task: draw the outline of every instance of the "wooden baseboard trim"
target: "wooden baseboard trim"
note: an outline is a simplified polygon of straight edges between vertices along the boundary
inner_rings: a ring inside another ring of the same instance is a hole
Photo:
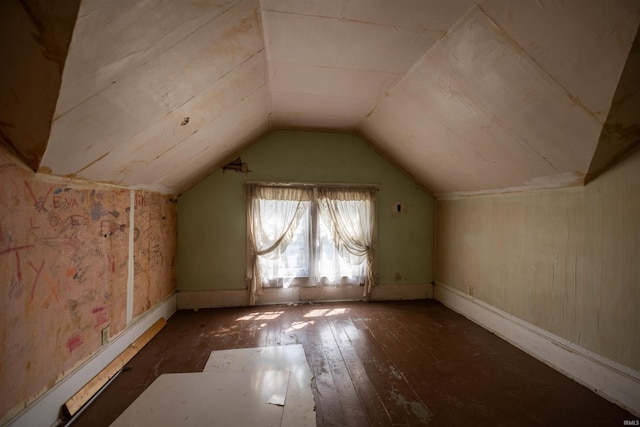
[[[81,389],[68,400],[64,405],[69,415],[73,416],[112,378],[167,324],[166,319],[161,317],[143,334],[139,337],[130,345],[115,359],[94,377]]]

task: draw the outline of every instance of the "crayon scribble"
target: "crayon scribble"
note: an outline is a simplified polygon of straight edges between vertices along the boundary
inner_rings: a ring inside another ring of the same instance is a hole
[[[83,344],[83,340],[81,336],[78,334],[74,334],[72,337],[67,340],[66,345],[67,348],[70,354],[71,354]]]

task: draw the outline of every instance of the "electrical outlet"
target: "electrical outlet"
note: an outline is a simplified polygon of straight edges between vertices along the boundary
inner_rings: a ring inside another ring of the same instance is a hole
[[[101,330],[101,345],[106,345],[109,341],[109,326],[107,326]]]
[[[469,286],[468,289],[468,295],[473,298],[474,296],[474,290],[473,286]]]

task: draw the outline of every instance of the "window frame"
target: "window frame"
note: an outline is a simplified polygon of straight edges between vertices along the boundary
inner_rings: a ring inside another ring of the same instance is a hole
[[[310,190],[317,189],[347,191],[351,190],[358,191],[367,191],[371,193],[371,209],[373,216],[372,230],[373,236],[372,242],[373,250],[373,254],[377,254],[377,230],[378,216],[376,198],[379,189],[378,185],[372,184],[344,183],[302,183],[247,181],[244,186],[268,187],[299,188],[305,190]],[[316,267],[315,258],[317,250],[312,243],[319,233],[320,211],[318,202],[309,198],[305,200],[310,202],[309,212],[304,214],[309,216],[309,226],[310,230],[309,243],[309,276],[294,277],[286,288],[280,283],[273,286],[262,286],[266,289],[283,289],[295,287],[301,288],[304,287],[339,286],[356,286],[360,287],[364,286],[364,279],[358,284],[344,284],[330,285],[319,283],[315,283],[315,271]],[[373,256],[373,262],[368,268],[372,269],[371,273],[375,278],[377,275],[376,270],[377,257]],[[247,235],[247,263],[253,254]],[[250,220],[247,213],[247,227]],[[247,204],[252,202],[247,196]]]

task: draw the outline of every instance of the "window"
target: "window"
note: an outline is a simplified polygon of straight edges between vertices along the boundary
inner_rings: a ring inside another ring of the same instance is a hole
[[[375,188],[366,187],[280,186],[276,185],[247,184],[248,201],[249,259],[247,276],[252,293],[259,294],[262,287],[286,287],[294,285],[310,286],[329,285],[364,285],[366,295],[372,284],[375,228],[374,205]]]

